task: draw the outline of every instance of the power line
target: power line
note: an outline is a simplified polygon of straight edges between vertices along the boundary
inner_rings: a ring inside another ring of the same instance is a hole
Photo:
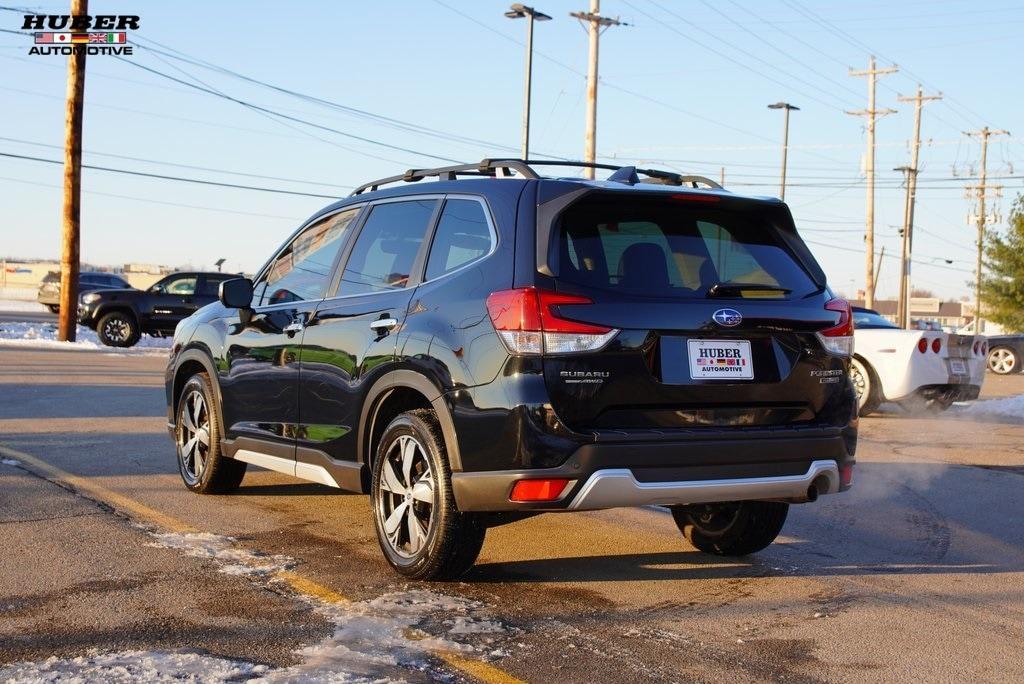
[[[184,203],[173,202],[119,194],[88,190],[82,189],[83,193],[87,194],[161,205],[240,215],[253,217],[277,219],[296,222],[301,221],[303,217],[294,217],[251,212]],[[0,176],[0,180],[45,188],[62,189],[62,185],[44,183],[16,178]]]
[[[156,179],[222,187],[289,195],[321,198],[328,199],[339,199],[338,195],[328,195],[280,189],[228,183],[201,179],[172,176],[101,166],[82,164],[82,168]],[[4,157],[58,165],[63,165],[62,161],[31,156],[0,152],[0,157]]]
[[[201,166],[156,160],[125,155],[87,150],[82,150],[87,154],[152,164],[212,172],[216,173],[271,180],[275,180],[294,183],[336,188],[344,190],[351,190],[355,186],[349,186],[276,176],[249,173]],[[27,145],[52,149],[63,150],[63,146],[0,136],[0,141],[10,142]]]
[[[792,84],[765,73],[735,58],[728,53],[680,31],[671,25],[638,7],[628,0],[621,0],[628,6],[659,24],[664,28],[739,66],[781,86],[832,109],[843,109],[810,93],[793,88]],[[799,77],[782,70],[744,49],[734,45],[729,45],[732,49],[768,66],[778,72],[794,80],[799,81],[813,88],[819,87]],[[726,43],[718,37],[677,13],[663,6],[654,0],[650,0],[652,4],[671,16],[718,41]]]

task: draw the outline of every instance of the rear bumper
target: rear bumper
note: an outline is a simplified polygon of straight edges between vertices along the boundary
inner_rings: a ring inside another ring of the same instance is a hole
[[[582,445],[559,467],[476,472],[458,472],[451,474],[454,493],[459,510],[481,512],[582,510],[662,504],[682,504],[761,499],[808,500],[808,488],[814,483],[818,494],[836,493],[846,488],[841,483],[840,470],[854,463],[856,428],[759,430],[742,436],[725,433],[692,435],[680,440],[599,442]],[[509,500],[515,482],[524,479],[566,479],[570,481],[556,501],[526,503]]]
[[[638,482],[629,469],[612,469],[599,471],[591,475],[567,507],[571,510],[587,510],[646,505],[670,505],[752,500],[814,500],[821,494],[830,494],[840,491],[840,476],[838,464],[833,460],[813,461],[805,473],[791,476],[758,477],[731,479],[661,482]]]

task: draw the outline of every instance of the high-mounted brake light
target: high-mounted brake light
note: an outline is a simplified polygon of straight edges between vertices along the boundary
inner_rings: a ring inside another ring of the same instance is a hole
[[[839,319],[835,325],[818,332],[817,336],[825,350],[833,354],[845,356],[852,356],[854,347],[854,327],[851,307],[848,301],[838,298],[829,301],[825,305],[826,310],[839,313]]]
[[[935,338],[931,344],[931,348],[934,353],[939,353],[941,349],[941,338]]]
[[[512,490],[509,497],[512,502],[541,502],[557,500],[562,494],[570,480],[566,479],[527,479],[517,481]]]
[[[720,197],[712,194],[682,193],[679,193],[671,195],[671,199],[675,201],[690,202],[699,202],[716,203],[720,201]]]
[[[605,326],[574,321],[560,316],[560,306],[567,305],[579,305],[592,304],[592,300],[581,296],[558,293],[529,287],[494,292],[487,299],[486,304],[492,323],[510,351],[520,354],[567,353],[592,351],[603,348],[619,331]]]

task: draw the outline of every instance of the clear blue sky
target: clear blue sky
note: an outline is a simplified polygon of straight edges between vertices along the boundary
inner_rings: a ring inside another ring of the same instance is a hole
[[[878,123],[876,234],[887,255],[898,253],[903,196],[894,168],[908,163],[913,107],[895,101],[922,80],[928,94],[941,89],[947,99],[925,107],[916,243],[915,285],[951,298],[966,294],[973,269],[973,230],[964,224],[970,208],[959,176],[971,175],[980,151],[961,131],[986,125],[1024,135],[1019,45],[1024,22],[1024,3],[999,0],[821,2],[812,0],[604,0],[601,12],[631,23],[605,32],[601,44],[598,143],[600,157],[716,176],[724,165],[727,188],[748,194],[776,194],[782,116],[765,105],[784,99],[803,108],[792,117],[788,199],[802,231],[837,289],[850,293],[863,284],[864,120],[842,112],[867,107],[865,79],[847,76],[847,67],[865,68],[870,48],[884,67],[895,61],[902,71],[879,79],[878,106],[900,109]],[[358,110],[354,112],[319,105],[137,47],[130,64],[105,55],[89,58],[84,138],[87,163],[338,196],[365,180],[440,162],[417,152],[469,161],[516,151],[520,134],[524,22],[503,18],[508,3],[488,0],[337,2],[93,2],[92,14],[130,10],[141,16],[140,45],[162,45],[208,63]],[[86,170],[84,176],[82,256],[95,264],[138,262],[207,266],[224,256],[230,269],[254,270],[301,220],[330,200],[183,184]],[[536,6],[556,19],[536,26],[533,151],[577,159],[583,152],[586,33],[567,12],[584,8],[586,1],[537,0]],[[61,150],[9,140],[62,145],[65,57],[28,56],[29,40],[0,32],[0,151],[59,159]],[[61,167],[0,157],[0,255],[45,258],[59,255]],[[1003,215],[1022,184],[1024,138],[995,138],[989,153],[989,175],[1004,177]],[[269,116],[156,76],[133,65],[146,66],[296,118],[411,151],[401,151]],[[885,258],[878,293],[884,297],[896,292],[897,260]],[[250,177],[171,166],[167,162],[306,182]],[[68,2],[26,5],[38,12],[66,13]],[[0,11],[0,28],[20,29],[21,15]],[[160,164],[104,156],[99,153],[153,160]]]

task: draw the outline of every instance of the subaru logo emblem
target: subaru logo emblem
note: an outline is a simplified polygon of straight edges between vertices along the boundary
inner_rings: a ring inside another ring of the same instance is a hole
[[[716,323],[724,327],[733,327],[739,324],[742,320],[742,316],[737,310],[725,308],[727,309],[719,309],[713,313],[712,318]]]

